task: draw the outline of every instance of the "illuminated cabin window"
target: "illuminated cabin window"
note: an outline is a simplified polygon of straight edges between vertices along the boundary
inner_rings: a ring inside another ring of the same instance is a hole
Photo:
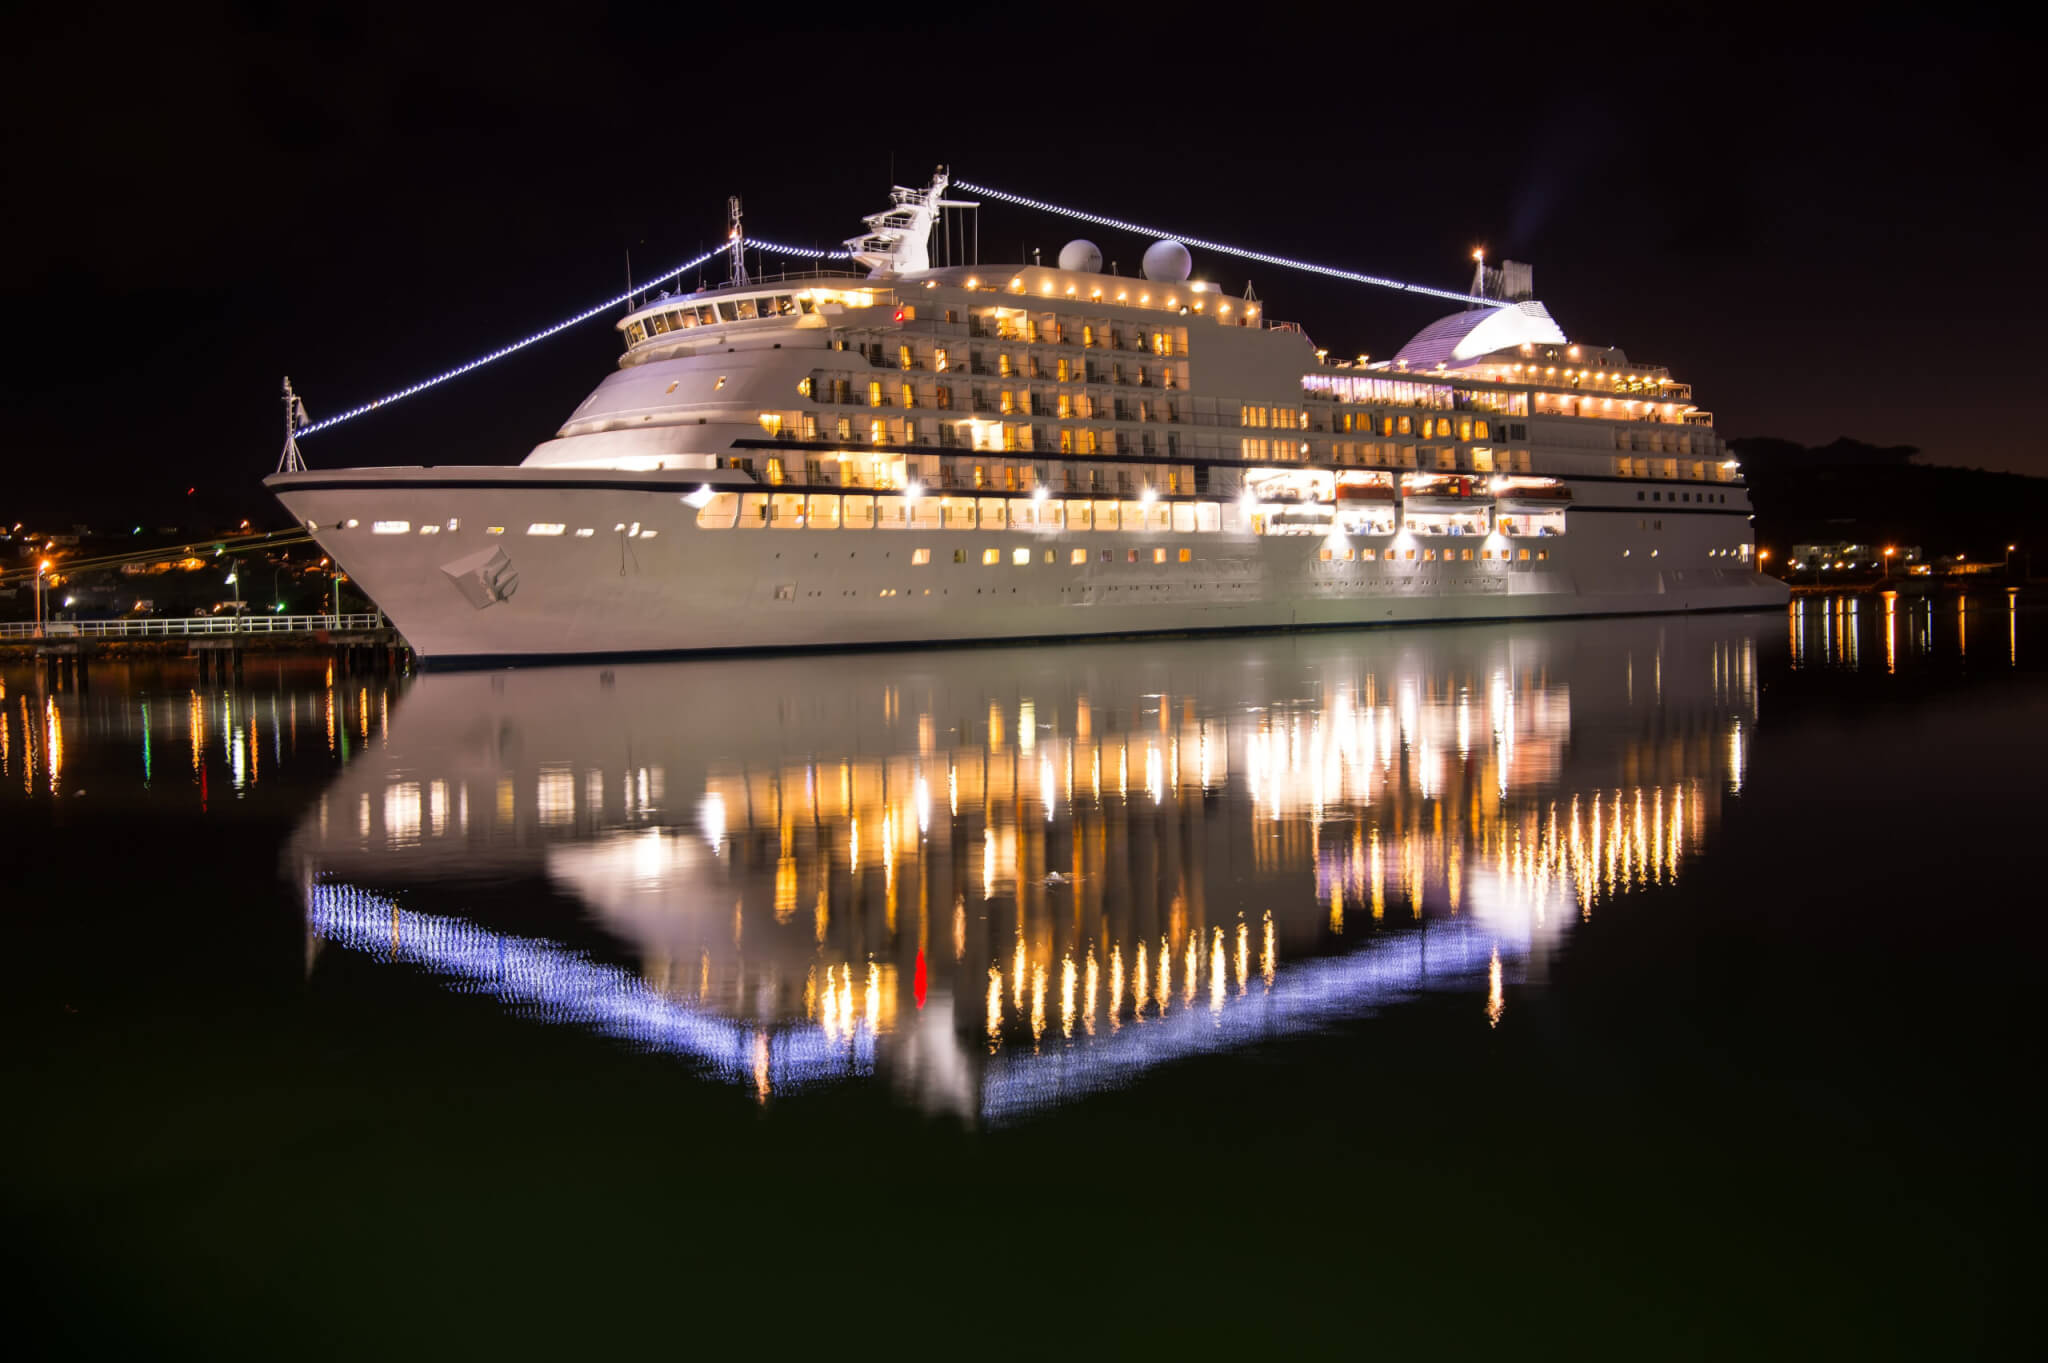
[[[697,513],[698,528],[723,530],[732,528],[739,505],[739,495],[734,493],[716,493]]]
[[[1183,547],[1178,550],[1178,561],[1182,563],[1188,563],[1192,561],[1192,553],[1189,548]]]
[[[927,548],[917,548],[912,551],[912,563],[916,566],[928,565],[931,560],[931,550]]]
[[[1031,561],[1031,550],[1027,547],[1021,547],[1012,550],[1012,561],[1014,566],[1028,566]]]
[[[1164,564],[1167,560],[1167,550],[1162,547],[1156,547],[1151,552],[1151,556],[1153,564]]]
[[[771,528],[784,529],[802,528],[805,520],[805,497],[800,494],[772,494],[768,522]]]
[[[808,500],[807,523],[810,528],[831,530],[840,527],[840,498],[835,495],[813,494]]]
[[[1069,561],[1071,565],[1077,566],[1086,565],[1088,557],[1088,551],[1084,548],[1075,548],[1070,551]]]
[[[765,432],[771,436],[779,435],[784,420],[781,413],[763,412],[758,415],[759,423]]]
[[[876,498],[866,495],[850,495],[843,498],[841,524],[848,529],[869,529],[873,526]]]
[[[381,520],[373,522],[372,529],[374,534],[385,535],[405,534],[410,532],[412,527],[410,521],[398,520]]]
[[[992,566],[998,564],[1001,558],[1001,551],[996,548],[988,548],[983,551],[982,562],[984,566]]]
[[[502,526],[487,526],[485,532],[488,535],[496,536],[503,535],[506,531],[506,527]]]
[[[638,537],[642,540],[649,540],[656,537],[660,532],[650,529],[640,531]]]
[[[594,528],[590,527],[582,527],[575,530],[575,537],[580,538],[590,538],[594,536],[595,532]]]
[[[1364,561],[1370,562],[1375,560],[1378,552],[1373,548],[1368,547],[1361,551],[1361,556]]]
[[[431,535],[438,534],[442,528],[437,524],[424,524],[419,527],[419,533],[423,535]]]
[[[525,532],[530,536],[559,536],[565,533],[566,525],[562,523],[530,523]]]

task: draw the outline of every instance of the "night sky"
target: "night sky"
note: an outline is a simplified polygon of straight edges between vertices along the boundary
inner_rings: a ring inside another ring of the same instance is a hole
[[[837,245],[899,180],[919,184],[941,160],[962,177],[1179,231],[1441,287],[1466,287],[1472,246],[1535,265],[1537,291],[1573,339],[1615,345],[1690,382],[1724,434],[1915,444],[1934,462],[2048,474],[2038,390],[2048,359],[2033,304],[2044,202],[2037,73],[2016,34],[1895,24],[1864,9],[1762,22],[1523,6],[1504,19],[1459,6],[1405,28],[1372,5],[1287,20],[1265,5],[1224,26],[1188,5],[1132,34],[1101,28],[1091,7],[1019,6],[973,30],[926,27],[929,6],[898,7],[919,29],[855,28],[851,10],[734,9],[723,33],[695,7],[583,7],[549,20],[515,10],[300,5],[18,12],[5,56],[8,311],[15,343],[4,373],[8,450],[0,516],[188,522],[233,513],[284,517],[259,487],[282,443],[278,380],[289,373],[317,419],[444,369],[622,291],[627,248],[642,279],[718,240],[727,194],[743,194],[751,231],[791,243]],[[515,462],[559,424],[617,358],[617,333],[596,321],[490,369],[305,442],[313,465]],[[1249,274],[1273,317],[1299,321],[1331,353],[1388,355],[1443,306],[1263,266]],[[1051,257],[1079,225],[991,207],[982,212],[981,258],[1006,264],[1034,245]],[[1241,291],[1246,265],[1196,252],[1196,274]],[[1144,241],[1087,230],[1130,273]]]

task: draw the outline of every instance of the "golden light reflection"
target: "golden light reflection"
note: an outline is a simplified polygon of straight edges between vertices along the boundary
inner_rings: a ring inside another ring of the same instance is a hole
[[[45,729],[44,750],[49,792],[53,796],[59,794],[64,757],[64,740],[62,719],[53,695],[45,700]]]
[[[1000,1047],[1003,1021],[1002,1000],[1002,977],[1000,968],[992,964],[988,972],[986,1003],[986,1030],[989,1051],[993,1052]]]
[[[1496,1027],[1505,1010],[1503,968],[1497,944],[1492,951],[1488,969],[1488,996],[1486,1011],[1490,1027]]]
[[[1030,1019],[1032,1036],[1035,1043],[1042,1039],[1046,1026],[1045,1009],[1047,977],[1043,965],[1033,965],[1031,975],[1031,1004]]]
[[[1124,980],[1124,967],[1121,946],[1115,946],[1111,952],[1109,994],[1107,1014],[1112,1030],[1119,1030]],[[1143,948],[1141,943],[1138,951],[1142,957]]]
[[[1062,1036],[1068,1039],[1072,1036],[1076,1005],[1077,968],[1070,954],[1062,958],[1060,984],[1060,1015]]]
[[[1264,914],[1262,935],[1261,968],[1264,985],[1269,991],[1274,983],[1277,962],[1276,936],[1273,916],[1270,910]]]
[[[1236,931],[1235,965],[1237,984],[1237,992],[1241,996],[1247,992],[1249,973],[1249,926],[1240,918]]]
[[[1087,950],[1084,973],[1085,1008],[1083,1014],[1085,1029],[1089,1035],[1094,1035],[1099,997],[1100,974],[1093,944]]]
[[[1222,929],[1218,927],[1213,929],[1209,965],[1209,998],[1212,1015],[1220,1016],[1227,994],[1226,965]]]

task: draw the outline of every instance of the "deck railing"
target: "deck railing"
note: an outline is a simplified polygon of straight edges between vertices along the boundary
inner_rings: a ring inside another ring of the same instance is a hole
[[[157,617],[132,619],[0,623],[0,640],[67,639],[125,639],[275,635],[378,630],[390,627],[380,612],[333,615],[299,615],[265,614],[238,616]]]

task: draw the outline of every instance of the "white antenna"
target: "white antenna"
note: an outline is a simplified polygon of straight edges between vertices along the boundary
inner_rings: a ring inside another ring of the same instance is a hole
[[[944,199],[943,195],[951,180],[946,167],[938,167],[928,188],[891,187],[892,207],[864,218],[868,231],[843,243],[856,262],[869,268],[870,277],[923,272],[931,268],[928,236],[941,208],[976,208],[976,203]]]
[[[287,473],[304,472],[307,468],[296,443],[296,431],[312,423],[302,400],[295,394],[288,376],[283,379],[282,396],[286,411],[286,436],[277,471]]]
[[[749,282],[744,261],[745,241],[743,233],[741,199],[736,195],[729,198],[728,254],[730,258],[729,285],[745,285]]]

